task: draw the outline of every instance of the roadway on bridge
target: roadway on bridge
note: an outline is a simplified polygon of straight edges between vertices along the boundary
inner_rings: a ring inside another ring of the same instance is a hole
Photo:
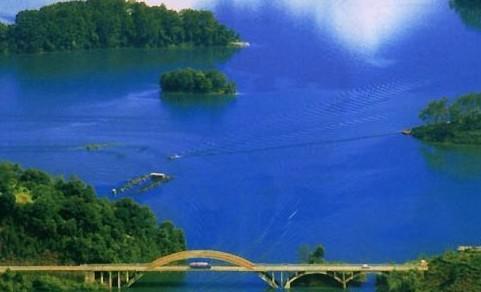
[[[374,273],[398,271],[421,270],[427,270],[427,268],[420,265],[410,264],[368,264],[367,266],[364,264],[269,264],[256,264],[251,268],[237,266],[223,265],[214,265],[207,269],[194,269],[187,265],[173,265],[157,267],[153,267],[148,264],[116,264],[94,265],[62,266],[0,266],[0,273],[6,270],[28,272],[26,271],[59,272],[115,271],[124,272],[130,271],[145,272],[204,272],[208,271],[215,272],[367,272]]]

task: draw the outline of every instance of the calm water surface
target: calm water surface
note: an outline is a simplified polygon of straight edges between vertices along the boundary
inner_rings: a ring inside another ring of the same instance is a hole
[[[257,262],[297,262],[297,248],[303,244],[324,244],[329,260],[359,262],[401,262],[421,255],[438,253],[461,244],[480,244],[481,151],[473,147],[436,148],[397,134],[401,129],[418,123],[417,114],[429,99],[481,90],[480,59],[481,33],[468,29],[444,1],[421,1],[403,6],[403,15],[384,15],[399,21],[386,24],[359,20],[338,22],[338,6],[331,7],[324,23],[302,9],[290,10],[265,4],[254,7],[237,7],[224,3],[215,8],[220,19],[237,30],[253,45],[243,50],[210,49],[186,50],[136,50],[132,49],[0,57],[0,159],[18,162],[27,167],[37,167],[59,175],[77,175],[95,186],[100,195],[110,197],[110,190],[133,177],[153,171],[167,172],[175,177],[173,181],[148,193],[127,195],[152,208],[160,220],[170,219],[185,230],[189,249],[214,249],[232,252]],[[213,99],[203,102],[168,100],[161,97],[157,80],[162,72],[184,66],[221,69],[237,82],[240,93],[234,100]],[[191,274],[178,286],[170,284],[172,291],[265,291],[265,284],[254,275],[219,275]],[[359,38],[356,21],[365,25],[364,29],[389,25],[392,30]],[[111,147],[99,152],[83,151],[82,144],[107,143]],[[160,283],[154,279],[146,279],[139,290],[157,291]],[[183,159],[168,162],[166,155],[182,153]],[[371,281],[362,289],[370,291],[374,288]]]

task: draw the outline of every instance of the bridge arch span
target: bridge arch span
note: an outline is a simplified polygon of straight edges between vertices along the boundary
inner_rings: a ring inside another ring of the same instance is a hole
[[[168,255],[157,259],[153,261],[150,265],[150,267],[162,267],[174,262],[191,259],[211,259],[229,263],[233,265],[242,267],[248,269],[252,269],[256,266],[254,263],[246,259],[236,255],[229,253],[212,250],[191,250],[187,251],[183,251]]]

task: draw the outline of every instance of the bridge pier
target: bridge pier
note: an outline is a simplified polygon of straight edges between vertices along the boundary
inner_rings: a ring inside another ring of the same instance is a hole
[[[84,282],[87,283],[94,283],[95,281],[95,272],[91,271],[89,271],[84,273]]]
[[[355,280],[353,279],[361,273],[357,272],[343,272],[337,273],[339,272],[334,272],[333,274],[333,278],[338,282],[341,284],[343,289],[347,289],[347,286],[350,281]],[[341,276],[340,278],[338,275],[339,273]]]
[[[132,278],[129,278],[129,279],[126,284],[127,287],[130,287],[141,278],[142,278],[144,274],[139,272],[135,272],[132,276]]]
[[[272,272],[272,276],[266,273],[261,273],[263,272],[259,273],[258,272],[259,277],[267,283],[270,287],[275,289],[279,288],[279,286],[275,278],[274,272],[273,274]]]

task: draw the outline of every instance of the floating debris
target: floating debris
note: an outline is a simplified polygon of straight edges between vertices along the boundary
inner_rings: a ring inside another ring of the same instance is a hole
[[[87,144],[82,147],[85,150],[89,152],[100,151],[113,146],[113,144],[107,144],[103,143],[105,144]]]
[[[164,173],[154,172],[148,174],[132,178],[120,187],[112,189],[112,194],[117,195],[122,194],[127,192],[140,193],[146,192],[156,188],[172,179],[172,177]]]

